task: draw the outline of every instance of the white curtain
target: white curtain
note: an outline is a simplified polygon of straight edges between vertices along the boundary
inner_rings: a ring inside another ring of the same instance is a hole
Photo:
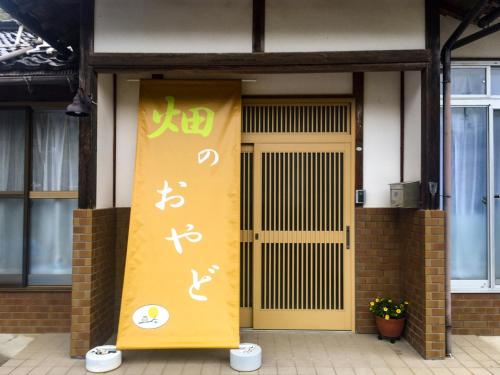
[[[451,87],[451,91],[453,95],[477,95],[486,94],[486,72],[484,68],[453,68],[452,71]]]
[[[72,218],[73,210],[77,208],[77,199],[38,199],[31,202],[30,251],[30,275],[37,275],[71,274],[72,250]]]
[[[25,112],[17,110],[0,110],[0,191],[12,191],[23,192],[24,173],[25,127]]]
[[[32,191],[74,191],[78,189],[78,121],[74,118],[68,116],[62,111],[36,111],[33,116],[32,165]],[[33,275],[71,275],[72,247],[72,214],[77,205],[77,199],[33,199],[31,203],[30,232],[30,283],[34,280]],[[43,280],[37,279],[36,283],[51,283],[51,279]]]
[[[0,191],[17,192],[22,192],[24,189],[24,161],[25,139],[25,112],[20,110],[0,110]],[[23,200],[14,198],[0,198],[0,275],[7,276],[18,275],[22,273],[23,235]]]
[[[500,95],[500,68],[491,68],[491,91],[492,95]]]
[[[486,196],[487,184],[487,108],[459,107],[452,109],[452,197],[452,279],[473,280],[482,280],[487,279],[487,208],[483,200]]]
[[[72,117],[67,116],[63,111],[39,111],[34,113],[33,124],[33,161],[32,165],[33,185],[32,189],[36,191],[69,191],[78,189],[78,122]]]
[[[18,275],[22,273],[23,239],[23,200],[15,198],[4,198],[0,200],[0,275]]]

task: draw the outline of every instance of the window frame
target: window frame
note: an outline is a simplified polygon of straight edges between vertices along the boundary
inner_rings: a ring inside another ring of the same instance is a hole
[[[79,191],[36,191],[32,190],[32,171],[33,165],[32,161],[33,131],[34,111],[63,111],[66,103],[34,103],[31,105],[0,105],[0,111],[17,110],[25,111],[26,117],[24,126],[25,132],[24,149],[24,165],[23,188],[23,192],[0,192],[0,199],[23,199],[23,241],[22,264],[22,275],[13,277],[7,276],[0,274],[0,289],[29,288],[51,287],[64,288],[70,287],[72,283],[72,275],[30,275],[30,243],[31,203],[33,200],[46,199],[78,199]]]
[[[486,69],[486,95],[451,95],[451,107],[486,107],[488,112],[488,119],[487,130],[488,134],[487,145],[487,187],[488,249],[488,258],[487,275],[488,279],[484,280],[451,280],[451,293],[500,293],[500,284],[496,284],[495,255],[495,242],[494,227],[495,223],[494,200],[494,179],[493,175],[494,169],[494,163],[493,159],[494,155],[493,133],[493,116],[495,110],[500,110],[500,95],[492,95],[491,84],[492,84],[491,75],[492,68],[500,69],[500,61],[457,61],[452,63],[452,69],[469,68],[482,68]]]
[[[488,65],[474,65],[476,64],[468,65],[456,65],[452,64],[452,68],[451,75],[453,75],[453,70],[460,69],[481,69],[485,71],[485,94],[452,94],[452,98],[461,99],[479,99],[479,100],[487,98],[491,96],[491,89],[490,85],[491,81],[491,67]]]

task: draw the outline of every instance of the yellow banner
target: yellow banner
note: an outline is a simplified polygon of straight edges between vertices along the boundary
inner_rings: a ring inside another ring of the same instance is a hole
[[[239,212],[241,89],[239,81],[151,81],[141,81],[137,141],[137,150],[129,236],[117,345],[121,349],[174,348],[231,348],[239,346]]]

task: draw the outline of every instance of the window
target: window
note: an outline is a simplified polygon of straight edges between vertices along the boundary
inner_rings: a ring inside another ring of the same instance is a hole
[[[500,68],[491,68],[491,91],[492,95],[496,95],[500,96]]]
[[[451,262],[452,292],[474,292],[500,289],[500,67],[494,66],[473,64],[468,66],[453,66],[452,71],[452,183],[450,215],[452,230],[451,236],[452,256]]]
[[[486,69],[473,67],[474,68],[465,67],[463,68],[452,68],[451,73],[451,91],[452,95],[486,95]]]
[[[451,275],[454,280],[487,280],[487,209],[485,200],[487,193],[487,107],[453,107],[452,112],[452,198],[451,203],[452,237],[451,241],[453,251]]]
[[[0,109],[0,239],[0,285],[69,285],[71,281],[72,231],[72,211],[77,208],[78,186],[78,123],[76,119],[66,116],[62,110]]]

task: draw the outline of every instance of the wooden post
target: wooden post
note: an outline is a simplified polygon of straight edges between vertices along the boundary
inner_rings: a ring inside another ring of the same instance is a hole
[[[364,83],[364,72],[353,72],[353,95],[355,99],[356,124],[355,158],[355,189],[363,189],[363,127]],[[357,206],[363,206],[363,204],[357,204]]]
[[[439,84],[440,80],[440,35],[439,2],[431,0],[426,0],[426,47],[431,53],[431,60],[427,67],[422,70],[421,81],[422,85],[422,107],[421,172],[421,188],[422,208],[429,209],[435,209],[439,208],[439,190],[434,198],[430,195],[429,184],[431,182],[439,183],[440,179],[440,88]]]
[[[79,195],[78,206],[80,209],[87,208],[94,208],[96,199],[96,124],[97,117],[95,105],[91,105],[92,110],[89,117],[81,117],[79,123]],[[82,1],[80,4],[80,39],[79,82],[80,86],[84,91],[85,95],[91,95],[92,100],[96,100],[96,78],[93,68],[88,65],[88,55],[93,42],[93,14],[94,12],[93,1]]]
[[[265,32],[265,0],[253,0],[253,11],[252,40],[252,52],[264,52]]]

